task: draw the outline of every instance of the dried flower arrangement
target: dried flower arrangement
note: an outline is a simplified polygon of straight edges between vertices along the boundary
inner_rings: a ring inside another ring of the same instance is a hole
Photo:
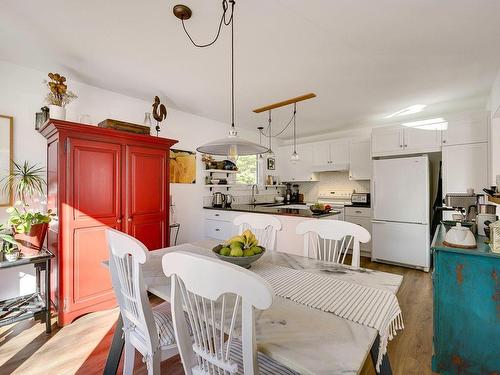
[[[46,102],[51,105],[55,105],[57,106],[64,107],[68,104],[73,100],[78,98],[76,94],[71,91],[67,90],[66,78],[58,73],[49,73],[48,76],[50,79],[50,81],[45,81],[50,91],[49,92],[46,97]]]

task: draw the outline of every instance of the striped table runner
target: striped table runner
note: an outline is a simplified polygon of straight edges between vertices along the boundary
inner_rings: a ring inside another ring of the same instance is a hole
[[[320,275],[285,267],[263,263],[252,264],[252,271],[264,278],[272,287],[276,295],[313,308],[332,313],[345,319],[377,329],[380,336],[380,344],[376,369],[378,373],[382,359],[387,350],[388,341],[392,339],[396,332],[404,328],[401,310],[395,294],[387,290],[365,286],[337,279],[331,276]]]

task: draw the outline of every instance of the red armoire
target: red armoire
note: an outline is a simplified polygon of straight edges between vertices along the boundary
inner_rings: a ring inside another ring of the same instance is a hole
[[[111,227],[136,237],[152,250],[169,246],[169,148],[178,141],[158,137],[135,134],[65,121],[50,119],[39,131],[48,140],[47,161],[48,205],[57,215],[57,220],[51,223],[47,238],[49,250],[55,254],[52,270],[53,300],[57,308],[59,326],[65,325],[84,314],[116,306],[109,273],[101,263],[109,258],[104,229]]]

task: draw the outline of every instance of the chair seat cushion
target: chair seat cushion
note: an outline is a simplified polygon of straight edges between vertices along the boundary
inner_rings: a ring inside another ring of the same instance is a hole
[[[165,302],[153,307],[152,311],[156,327],[159,337],[159,342],[160,346],[167,346],[172,345],[176,343],[172,316],[170,307],[170,303]]]
[[[257,357],[259,370],[259,374],[278,375],[300,375],[300,373],[292,370],[280,363],[266,355],[262,353],[258,352]],[[242,346],[241,341],[233,339],[231,345],[229,358],[238,364],[238,370],[237,374],[243,374]]]

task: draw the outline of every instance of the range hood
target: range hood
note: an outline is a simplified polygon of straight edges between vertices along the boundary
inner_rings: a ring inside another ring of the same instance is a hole
[[[340,171],[348,171],[349,169],[349,163],[345,162],[346,163],[335,163],[333,162],[328,164],[314,165],[312,167],[312,171],[315,172]]]

